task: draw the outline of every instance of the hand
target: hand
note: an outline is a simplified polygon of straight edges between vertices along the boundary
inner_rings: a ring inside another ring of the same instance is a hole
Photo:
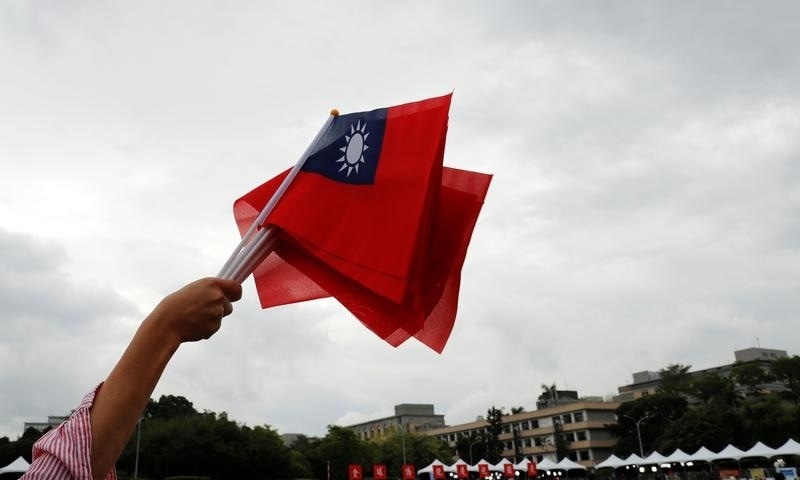
[[[209,277],[198,280],[187,285],[164,298],[154,310],[150,317],[156,318],[158,322],[177,343],[192,342],[209,338],[220,329],[222,318],[232,313],[232,302],[239,300],[243,291],[241,285],[235,281]]]

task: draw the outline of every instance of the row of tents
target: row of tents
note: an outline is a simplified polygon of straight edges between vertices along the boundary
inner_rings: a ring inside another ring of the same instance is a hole
[[[529,464],[534,462],[526,458],[518,463],[514,463],[507,459],[501,459],[496,465],[482,459],[473,465],[471,465],[460,458],[450,465],[444,463],[437,459],[427,466],[419,470],[418,473],[425,473],[432,474],[436,466],[443,466],[443,470],[448,473],[456,473],[458,469],[458,465],[466,465],[468,472],[479,472],[482,464],[491,472],[504,472],[508,464],[512,465],[514,470],[523,471],[527,472]],[[540,462],[535,463],[536,467],[537,470],[573,470],[575,469],[586,470],[585,466],[566,458],[556,463],[546,458]]]
[[[9,464],[0,468],[0,474],[9,473],[22,473],[27,472],[31,465],[21,456]]]
[[[738,461],[744,458],[769,458],[793,455],[800,455],[800,443],[790,438],[786,443],[779,447],[774,449],[758,442],[748,450],[744,451],[732,445],[727,446],[719,452],[714,452],[703,446],[692,454],[688,454],[677,448],[672,454],[665,456],[656,451],[643,458],[633,453],[624,459],[619,458],[613,455],[595,466],[596,469],[605,468],[617,468],[638,465],[656,465],[678,463],[685,464],[689,462],[710,462],[724,460],[731,460]]]

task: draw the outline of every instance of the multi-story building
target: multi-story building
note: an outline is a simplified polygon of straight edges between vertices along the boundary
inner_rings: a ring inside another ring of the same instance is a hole
[[[724,377],[730,377],[736,363],[756,363],[766,370],[772,360],[788,357],[787,351],[782,350],[759,348],[749,348],[734,352],[735,363],[693,371],[688,372],[689,376],[699,376],[709,374],[715,374]],[[618,387],[618,395],[613,398],[618,402],[625,402],[635,400],[642,397],[656,393],[660,384],[660,373],[653,371],[641,371],[633,374],[633,383]],[[779,383],[768,383],[761,386],[764,391],[777,391],[784,390],[785,386]]]
[[[502,456],[511,460],[521,461],[523,457],[538,461],[548,458],[556,462],[556,446],[555,435],[560,431],[566,443],[567,457],[587,467],[591,467],[607,458],[611,454],[616,441],[605,426],[616,423],[615,411],[620,403],[604,401],[598,398],[569,399],[568,401],[559,400],[546,403],[546,407],[532,411],[502,416],[503,432],[499,437],[504,447]],[[454,448],[460,438],[484,438],[488,423],[483,417],[473,422],[430,430],[425,433],[447,443]],[[474,444],[471,444],[468,452],[458,452],[464,460],[472,463],[477,462],[480,458],[470,458]]]
[[[421,432],[445,426],[444,415],[435,414],[433,404],[399,404],[394,407],[395,415],[345,427],[355,431],[359,438],[366,440],[378,438],[392,431]]]

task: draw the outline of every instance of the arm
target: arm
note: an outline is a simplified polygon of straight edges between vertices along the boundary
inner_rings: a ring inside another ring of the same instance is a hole
[[[103,479],[112,468],[125,446],[165,367],[181,343],[208,339],[220,328],[222,318],[232,312],[231,302],[241,298],[241,285],[234,281],[215,278],[205,278],[192,283],[166,297],[142,323],[126,350],[95,396],[90,412],[91,440],[91,466],[92,476],[95,480]]]

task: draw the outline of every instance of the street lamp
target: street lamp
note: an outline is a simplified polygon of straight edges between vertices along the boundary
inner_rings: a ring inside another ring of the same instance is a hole
[[[642,439],[641,435],[640,426],[641,422],[653,416],[651,414],[647,414],[637,420],[627,415],[622,415],[635,423],[640,452],[640,458],[644,458]]]
[[[480,438],[478,438],[478,439],[471,443],[470,442],[469,451],[470,465],[474,465],[473,457],[472,452],[472,447],[477,444],[482,442],[484,440]]]

